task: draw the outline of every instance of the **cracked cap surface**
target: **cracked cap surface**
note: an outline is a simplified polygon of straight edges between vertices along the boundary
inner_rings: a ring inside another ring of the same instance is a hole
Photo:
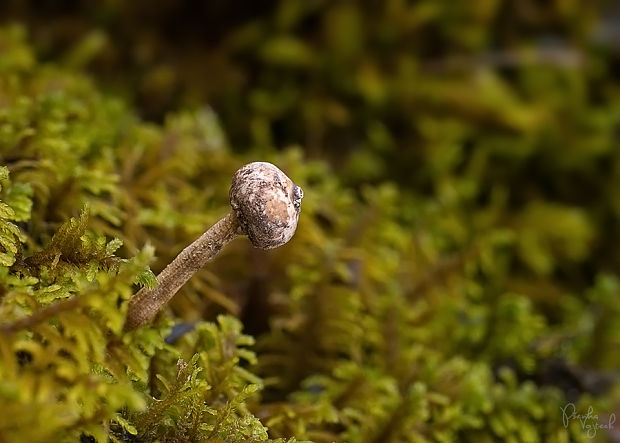
[[[298,221],[303,195],[302,189],[294,184],[289,177],[273,164],[266,162],[253,162],[242,167],[234,174],[230,191],[230,200],[231,206],[239,221],[242,230],[248,237],[254,246],[261,249],[272,249],[287,243],[295,233]]]

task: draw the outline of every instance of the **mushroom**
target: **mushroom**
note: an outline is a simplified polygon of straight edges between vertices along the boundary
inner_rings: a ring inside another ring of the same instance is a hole
[[[281,170],[271,163],[263,162],[253,162],[242,167],[234,174],[229,196],[232,210],[185,249],[157,276],[158,285],[153,289],[143,288],[130,301],[124,330],[132,330],[149,322],[189,279],[193,275],[209,261],[218,254],[221,249],[238,235],[247,235],[253,246],[262,249],[273,249],[285,244],[290,240],[296,231],[303,195],[302,189],[294,184]]]

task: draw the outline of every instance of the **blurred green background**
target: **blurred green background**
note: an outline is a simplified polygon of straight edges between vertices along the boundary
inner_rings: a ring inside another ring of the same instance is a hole
[[[270,428],[270,437],[295,437],[321,441],[585,441],[587,436],[577,420],[564,427],[560,406],[576,401],[581,411],[594,404],[601,421],[619,411],[620,321],[620,6],[614,1],[538,0],[407,0],[103,1],[4,0],[0,5],[0,24],[21,24],[0,39],[0,66],[33,75],[37,63],[87,75],[103,94],[127,103],[121,112],[112,107],[83,122],[109,126],[111,151],[103,154],[96,147],[68,155],[76,165],[90,163],[121,179],[101,192],[80,188],[60,202],[35,191],[35,210],[29,231],[34,244],[49,239],[50,231],[88,201],[93,209],[92,229],[124,240],[123,255],[133,255],[148,240],[157,247],[156,272],[224,209],[230,173],[245,160],[273,160],[306,190],[299,231],[289,246],[269,254],[232,247],[172,304],[177,320],[213,319],[217,313],[229,312],[241,318],[245,331],[257,338],[258,374],[266,380],[261,399],[250,409]],[[5,149],[2,159],[17,181],[24,168],[11,169],[21,153]],[[599,430],[597,439],[619,441],[620,423],[615,430]],[[33,61],[28,61],[29,53],[9,41],[30,41]],[[26,158],[37,159],[50,155],[31,147]],[[148,129],[135,135],[129,128],[139,124]],[[52,195],[67,191],[58,182]],[[140,117],[128,122],[123,111]]]

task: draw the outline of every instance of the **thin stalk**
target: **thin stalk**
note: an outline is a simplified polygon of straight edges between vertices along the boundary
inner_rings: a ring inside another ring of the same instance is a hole
[[[145,324],[152,320],[155,316],[186,282],[209,261],[218,254],[225,245],[236,237],[240,225],[235,214],[231,212],[220,220],[196,240],[182,251],[157,277],[158,286],[152,289],[142,288],[130,301],[127,318],[125,325],[125,330],[132,330]]]

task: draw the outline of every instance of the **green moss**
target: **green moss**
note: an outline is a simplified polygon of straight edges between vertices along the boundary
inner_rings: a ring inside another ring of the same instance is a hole
[[[618,105],[590,103],[583,91],[585,81],[566,71],[538,72],[525,66],[516,88],[492,70],[441,78],[419,72],[413,60],[399,59],[396,71],[407,73],[400,82],[387,82],[377,60],[361,60],[361,44],[335,31],[343,22],[353,35],[361,35],[368,11],[344,5],[325,8],[324,25],[327,38],[337,40],[328,55],[291,36],[273,37],[255,49],[268,70],[318,67],[317,58],[356,60],[357,76],[340,75],[341,64],[326,74],[337,94],[353,94],[366,111],[350,116],[348,107],[327,98],[318,104],[292,90],[249,91],[253,116],[243,123],[258,137],[246,157],[231,150],[216,115],[207,108],[170,114],[161,125],[143,122],[123,101],[103,92],[77,68],[106,40],[99,35],[86,40],[63,65],[40,63],[18,27],[0,29],[0,306],[0,436],[9,442],[96,441],[310,441],[322,442],[481,441],[548,442],[585,441],[587,436],[576,419],[565,428],[560,409],[571,400],[584,414],[590,404],[599,414],[612,413],[619,389],[613,370],[619,366],[617,317],[620,300],[618,276],[612,269],[618,254],[605,245],[606,235],[616,240],[618,155],[610,146]],[[234,169],[256,157],[276,163],[306,191],[298,232],[288,245],[268,253],[252,249],[245,240],[236,240],[182,289],[156,323],[127,334],[122,329],[129,298],[142,285],[154,285],[153,273],[227,211],[228,186]],[[316,110],[326,110],[329,130],[345,121],[364,129],[359,149],[345,159],[343,173],[337,176],[324,160],[311,160],[299,149],[275,151],[264,145],[272,137],[270,120],[300,106],[311,124]],[[398,40],[382,23],[407,9],[413,24],[404,19],[400,32],[448,14],[435,32],[467,49],[483,46],[493,1],[467,11],[425,2],[409,11],[402,2],[395,2],[368,38],[384,46]],[[282,6],[273,19],[289,30],[307,10]],[[404,114],[414,122],[415,136],[396,139],[390,126]],[[597,193],[586,200],[568,190],[576,176]],[[564,98],[575,106],[566,108],[571,125],[567,136],[556,109],[564,109]],[[191,324],[189,331],[173,340],[169,334],[174,323]],[[399,106],[398,117],[384,124],[390,105]],[[599,161],[610,165],[604,178],[596,178]],[[560,81],[570,93],[539,86]],[[462,26],[464,15],[473,14],[477,25]],[[409,112],[413,103],[423,103],[428,112]],[[420,152],[410,149],[415,139],[425,147]],[[403,165],[415,159],[414,176]],[[540,102],[527,99],[536,94],[546,95]],[[421,87],[412,91],[411,74]]]

